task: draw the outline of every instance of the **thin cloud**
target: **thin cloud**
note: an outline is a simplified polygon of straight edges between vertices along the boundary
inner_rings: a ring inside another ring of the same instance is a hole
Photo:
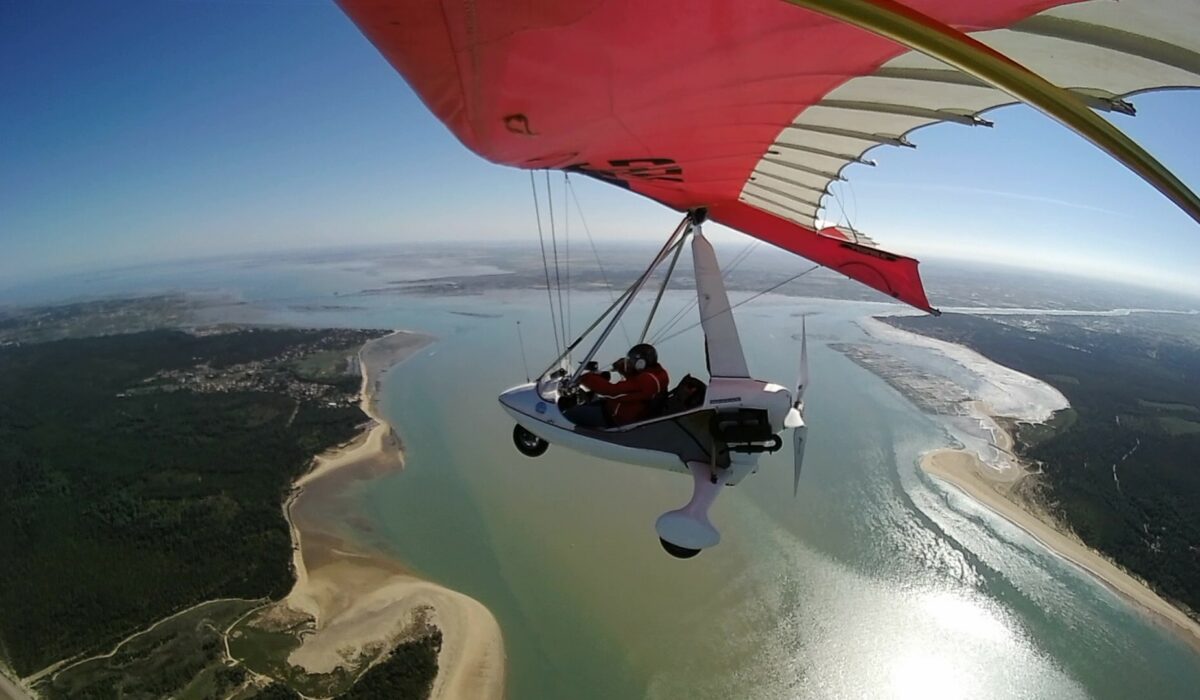
[[[1055,198],[1036,195],[983,188],[953,185],[935,185],[883,182],[870,185],[884,188],[962,194],[970,194],[1049,204],[1080,210],[1089,211],[1130,218],[1125,213],[1101,207]]]

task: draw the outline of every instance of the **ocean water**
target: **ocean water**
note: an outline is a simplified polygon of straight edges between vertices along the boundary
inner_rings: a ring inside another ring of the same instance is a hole
[[[1193,698],[1200,687],[1200,655],[1103,586],[965,496],[928,478],[916,466],[921,452],[953,443],[952,431],[827,344],[865,340],[856,321],[889,305],[766,296],[736,312],[754,374],[790,385],[796,373],[800,314],[807,314],[813,383],[806,397],[810,434],[800,495],[792,498],[790,449],[763,459],[758,473],[722,495],[712,512],[724,542],[692,560],[676,561],[661,551],[652,527],[656,516],[687,501],[691,480],[678,475],[595,460],[555,446],[539,459],[524,458],[510,444],[511,423],[495,401],[499,391],[526,379],[516,326],[521,323],[529,369],[536,374],[554,355],[544,290],[442,298],[344,294],[363,269],[347,265],[223,267],[145,281],[127,276],[93,288],[174,288],[234,291],[250,305],[227,311],[274,323],[405,328],[433,333],[439,340],[387,376],[381,404],[407,446],[406,470],[355,486],[345,494],[347,533],[393,552],[419,574],[473,596],[493,610],[503,629],[508,659],[508,698]],[[659,346],[674,379],[688,372],[704,377],[700,336],[694,330]],[[576,331],[607,304],[608,296],[601,292],[573,296]],[[683,292],[669,294],[660,316],[667,317],[690,299]],[[626,340],[618,330],[604,359],[617,355]],[[636,311],[627,332],[641,329]]]

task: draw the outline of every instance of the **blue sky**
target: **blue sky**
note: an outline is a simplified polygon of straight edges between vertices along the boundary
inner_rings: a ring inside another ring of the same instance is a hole
[[[60,271],[205,255],[338,245],[483,238],[536,240],[527,173],[488,164],[464,149],[423,107],[408,87],[333,4],[323,0],[0,3],[0,285]],[[1081,139],[1025,107],[1007,107],[992,113],[995,129],[943,125],[919,131],[912,138],[918,149],[876,149],[877,168],[853,167],[829,217],[850,221],[888,249],[917,256],[951,256],[1130,280],[1200,293],[1200,227],[1153,189]],[[1134,97],[1140,116],[1112,118],[1195,189],[1200,189],[1200,91],[1173,91]],[[598,239],[658,238],[677,221],[674,212],[616,189],[581,179],[575,186]]]

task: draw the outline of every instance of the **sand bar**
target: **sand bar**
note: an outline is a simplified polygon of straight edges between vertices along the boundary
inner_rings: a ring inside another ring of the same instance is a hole
[[[336,498],[350,480],[368,478],[403,466],[403,455],[393,431],[376,410],[375,395],[387,370],[427,345],[433,339],[418,334],[399,332],[367,343],[359,353],[362,375],[361,406],[373,422],[366,433],[348,444],[317,458],[311,471],[296,481],[296,489],[284,506],[295,540],[294,559],[297,582],[280,607],[313,617],[315,629],[289,657],[289,662],[314,673],[325,673],[355,657],[391,646],[422,612],[444,635],[432,698],[503,698],[505,685],[505,656],[500,628],[490,610],[472,598],[415,576],[389,555],[367,549],[336,534],[338,523],[325,523],[306,514],[321,509],[312,507]]]
[[[1070,404],[1060,391],[1043,381],[1000,364],[967,347],[898,328],[873,317],[866,317],[860,323],[860,327],[872,337],[882,341],[898,343],[931,351],[958,365],[977,379],[976,385],[968,388],[976,399],[987,403],[993,416],[1002,416],[1021,421],[1045,422],[1057,411],[1067,408]]]

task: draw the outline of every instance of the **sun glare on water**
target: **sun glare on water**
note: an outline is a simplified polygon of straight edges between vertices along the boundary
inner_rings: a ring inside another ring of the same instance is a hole
[[[996,612],[977,602],[945,590],[922,595],[917,607],[927,615],[928,627],[904,646],[908,649],[892,662],[887,678],[889,697],[929,700],[979,697],[987,691],[986,683],[981,684],[982,675],[970,671],[971,666],[963,664],[962,649],[983,646],[999,650],[1011,647],[1015,641],[1013,633]]]
[[[920,602],[921,607],[929,614],[931,622],[942,628],[949,634],[959,639],[968,638],[999,646],[1010,642],[1013,635],[1005,623],[997,617],[995,612],[987,609],[978,603],[955,595],[946,591],[928,594]]]
[[[902,700],[955,700],[968,697],[977,697],[981,689],[975,687],[968,675],[954,667],[949,659],[930,652],[913,652],[897,658],[890,670],[888,679],[891,692],[886,696]]]

